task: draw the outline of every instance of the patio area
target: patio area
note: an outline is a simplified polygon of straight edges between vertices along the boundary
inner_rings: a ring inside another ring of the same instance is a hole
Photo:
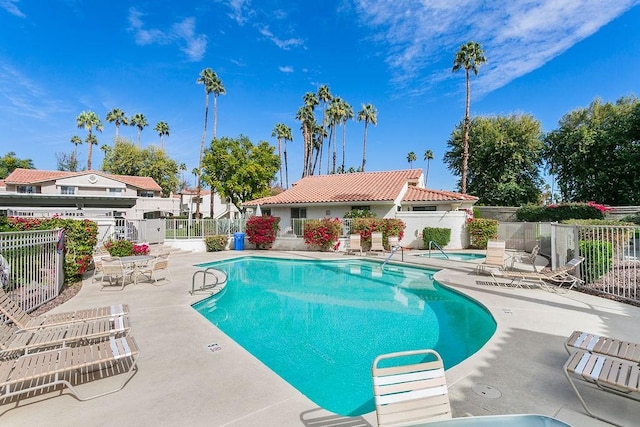
[[[85,402],[78,401],[66,391],[49,393],[0,405],[0,422],[4,425],[108,425],[273,426],[376,426],[375,413],[347,419],[322,410],[192,309],[191,305],[205,296],[190,296],[192,275],[197,269],[194,264],[244,255],[261,255],[309,259],[345,259],[345,255],[333,253],[270,251],[225,251],[214,253],[177,253],[170,256],[171,282],[130,284],[123,291],[100,292],[101,285],[87,277],[79,294],[54,311],[64,311],[123,302],[130,306],[132,331],[141,351],[137,372],[123,390],[108,396]],[[479,352],[446,372],[454,416],[530,413],[552,416],[575,426],[607,426],[586,414],[562,373],[562,367],[568,357],[562,342],[576,329],[639,342],[637,328],[640,323],[640,308],[573,291],[561,294],[538,289],[515,289],[486,285],[490,277],[476,275],[474,264],[404,256],[411,263],[447,268],[434,276],[438,281],[480,301],[498,321],[495,335]],[[640,415],[640,403],[578,384],[579,389],[593,410],[611,417],[621,425],[634,425]],[[99,382],[84,387],[101,387]],[[218,351],[209,350],[213,343]]]

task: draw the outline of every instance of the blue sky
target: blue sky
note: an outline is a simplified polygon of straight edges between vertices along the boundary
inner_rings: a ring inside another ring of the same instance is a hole
[[[218,73],[228,93],[218,99],[218,137],[246,135],[255,143],[263,139],[277,145],[270,132],[278,121],[292,127],[294,141],[288,145],[290,183],[300,178],[302,161],[301,134],[295,116],[304,94],[324,84],[359,112],[362,103],[372,103],[378,111],[378,126],[369,126],[367,142],[367,171],[408,169],[407,152],[414,151],[419,159],[413,166],[425,168],[424,150],[434,151],[427,187],[455,191],[457,180],[442,163],[449,134],[464,115],[465,72],[451,73],[453,58],[460,45],[472,39],[482,45],[488,61],[472,80],[471,115],[528,113],[540,120],[545,131],[553,130],[564,113],[589,104],[596,97],[612,102],[625,95],[640,95],[640,0],[515,0],[510,2],[462,0],[347,0],[307,2],[279,0],[121,1],[58,0],[54,1],[0,0],[0,156],[12,150],[21,158],[31,158],[38,169],[56,169],[56,153],[73,151],[72,135],[86,136],[85,131],[76,127],[75,118],[82,110],[95,110],[105,125],[98,144],[112,143],[116,128],[104,120],[107,111],[118,107],[128,114],[143,113],[150,125],[142,131],[142,145],[159,144],[159,135],[152,129],[158,121],[168,122],[171,132],[164,145],[168,155],[191,170],[196,167],[203,126],[204,88],[195,82],[201,70],[210,67]],[[363,123],[354,121],[347,123],[347,167],[361,164]],[[137,129],[128,126],[119,133],[135,142]],[[93,168],[101,166],[103,152],[94,148]],[[79,147],[80,164],[86,164],[86,144]]]

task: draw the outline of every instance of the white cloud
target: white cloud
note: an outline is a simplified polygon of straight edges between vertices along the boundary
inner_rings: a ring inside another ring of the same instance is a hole
[[[181,51],[185,53],[190,61],[197,61],[201,60],[206,52],[207,42],[207,37],[203,34],[196,34],[195,29],[196,23],[193,17],[186,18],[179,22],[173,24],[169,30],[165,31],[158,29],[146,29],[142,17],[145,15],[134,8],[130,8],[128,20],[129,22],[129,31],[134,33],[136,44],[143,46],[152,44],[167,45],[177,45]]]
[[[13,15],[21,18],[25,18],[27,16],[18,8],[17,4],[21,0],[0,0],[0,8],[4,9],[9,13]]]
[[[278,67],[279,71],[280,71],[284,73],[292,73],[294,72],[294,68],[291,66],[280,66]]]
[[[263,27],[259,29],[260,34],[270,40],[280,48],[285,50],[289,50],[292,47],[300,46],[304,44],[303,40],[298,38],[281,39],[277,37],[270,31],[268,27]]]
[[[373,38],[388,48],[387,62],[392,72],[394,81],[399,87],[410,88],[416,94],[424,93],[435,83],[452,77],[451,68],[455,54],[460,45],[470,40],[480,42],[488,61],[482,67],[475,84],[478,93],[488,93],[540,67],[590,35],[635,5],[640,4],[640,0],[526,0],[489,3],[478,0],[398,0],[391,2],[384,0],[353,0],[363,25],[373,27],[378,31]],[[425,69],[435,66],[440,70],[425,75]]]
[[[251,4],[250,0],[229,0],[225,2],[232,11],[227,15],[239,24],[237,25],[244,25],[247,21],[249,16],[253,15],[253,12],[250,8]]]

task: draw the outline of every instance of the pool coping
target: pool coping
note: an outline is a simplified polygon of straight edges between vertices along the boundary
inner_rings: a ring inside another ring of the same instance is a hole
[[[149,283],[126,286],[123,292],[100,292],[100,286],[88,277],[78,295],[54,310],[61,311],[118,303],[128,303],[131,311],[132,332],[141,348],[138,371],[124,389],[117,393],[87,402],[79,402],[65,391],[62,396],[52,393],[23,400],[18,408],[11,403],[0,405],[0,422],[17,425],[62,424],[114,425],[119,424],[254,426],[310,425],[322,419],[338,422],[342,419],[319,408],[192,309],[190,305],[204,297],[189,295],[194,264],[246,255],[288,257],[303,259],[333,259],[360,258],[335,253],[278,251],[227,251],[218,253],[185,253],[172,255],[170,259],[172,282],[161,281],[159,287]],[[586,415],[561,372],[562,366],[567,357],[562,342],[575,328],[637,341],[635,332],[640,316],[640,308],[573,291],[563,294],[552,293],[542,290],[501,288],[485,284],[487,277],[477,275],[473,264],[466,262],[415,262],[423,257],[413,257],[411,264],[447,269],[436,273],[435,280],[480,302],[497,320],[497,329],[491,340],[470,358],[446,371],[454,416],[525,413],[534,413],[556,417],[570,424],[584,426],[602,426],[607,425]],[[585,396],[596,411],[600,408],[620,418],[622,424],[634,422],[638,413],[637,402],[594,390],[584,389]],[[375,425],[375,413],[369,413],[357,418],[361,424]],[[488,396],[486,390],[497,391],[501,397]],[[84,387],[100,387],[100,380]],[[366,257],[382,262],[384,256]]]

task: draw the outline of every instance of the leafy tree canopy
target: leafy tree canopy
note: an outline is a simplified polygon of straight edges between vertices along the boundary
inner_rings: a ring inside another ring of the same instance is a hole
[[[74,172],[78,171],[78,162],[77,157],[75,152],[71,152],[70,154],[62,152],[58,152],[60,153],[56,153],[57,166],[57,170],[62,171],[69,171]]]
[[[586,108],[580,108],[565,114],[559,122],[559,127],[548,134],[545,139],[545,155],[550,172],[555,175],[563,200],[576,202],[593,200],[605,204],[622,206],[640,204],[640,119],[640,103],[636,97],[622,97],[615,103],[604,103],[597,98]]]
[[[30,159],[21,159],[16,157],[16,153],[11,151],[6,154],[0,158],[0,179],[4,179],[14,170],[18,168],[29,169],[34,169],[33,161]]]
[[[278,155],[274,153],[275,148],[264,140],[255,145],[245,136],[241,135],[235,139],[227,137],[213,140],[210,147],[205,150],[203,161],[203,181],[210,185],[224,197],[228,197],[235,206],[241,211],[243,202],[270,195],[270,184],[275,178],[275,174],[279,170],[280,162]]]
[[[543,139],[540,122],[530,115],[477,117],[472,119],[469,130],[469,152],[467,184],[468,192],[480,198],[480,203],[486,205],[518,206],[529,203],[537,203],[541,194],[542,181],[539,169],[542,165]],[[453,173],[460,176],[462,171],[464,123],[459,123],[453,131],[448,141],[449,150],[445,153],[444,162]]]
[[[164,151],[153,145],[143,148],[125,140],[119,138],[116,142],[114,147],[108,147],[105,151],[105,157],[103,161],[103,171],[114,174],[136,176],[145,176],[152,177],[162,188],[162,194],[165,198],[172,192],[176,191],[178,187],[179,181],[178,177],[179,167],[177,162],[167,156]]]

